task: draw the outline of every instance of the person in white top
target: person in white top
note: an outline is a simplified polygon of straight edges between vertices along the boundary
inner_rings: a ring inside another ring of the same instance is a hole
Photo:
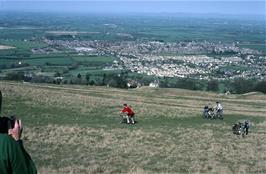
[[[223,111],[223,108],[220,102],[217,101],[216,104],[215,109],[217,113],[219,113]]]

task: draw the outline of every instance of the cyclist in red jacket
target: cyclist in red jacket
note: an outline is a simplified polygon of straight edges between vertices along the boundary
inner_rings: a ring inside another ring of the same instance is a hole
[[[133,110],[126,104],[124,104],[124,107],[122,111],[121,109],[121,113],[126,113],[127,115],[127,123],[129,124],[130,123],[135,124],[134,117],[135,114]]]

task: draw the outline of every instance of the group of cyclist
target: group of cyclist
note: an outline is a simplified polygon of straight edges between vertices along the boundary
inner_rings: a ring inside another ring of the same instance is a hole
[[[216,118],[223,119],[223,107],[219,101],[217,101],[215,106],[211,107],[208,105],[205,106],[203,110],[203,118],[212,118],[210,119]],[[122,123],[133,124],[135,124],[134,116],[135,114],[131,107],[126,104],[123,104],[124,108],[120,111],[120,114],[122,118]],[[243,135],[247,135],[249,130],[250,125],[249,121],[242,122],[240,122],[238,123],[233,125],[233,133],[238,135],[242,134]]]
[[[223,108],[220,102],[218,101],[217,101],[215,106],[213,107],[209,107],[211,106],[206,105],[203,110],[203,118],[214,118],[216,116],[222,119],[223,117]]]
[[[217,101],[215,106],[213,107],[209,107],[207,104],[204,108],[203,113],[203,117],[206,118],[214,118],[214,116],[216,116],[220,118],[224,118],[222,116],[223,112],[223,108],[220,102]],[[122,118],[122,122],[124,123],[124,122],[128,124],[135,124],[134,116],[135,114],[131,107],[129,106],[126,103],[122,105],[125,107],[120,111],[120,114]]]
[[[209,107],[207,104],[203,109],[203,118],[209,118],[213,119],[214,118],[218,118],[223,119],[223,108],[220,102],[217,101],[215,106],[213,107]],[[243,135],[241,136],[248,135],[250,126],[250,122],[246,120],[245,121],[241,121],[237,123],[234,124],[232,128],[234,134],[239,135]]]

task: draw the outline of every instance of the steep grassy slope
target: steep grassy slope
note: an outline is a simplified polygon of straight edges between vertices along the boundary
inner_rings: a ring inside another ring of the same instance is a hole
[[[35,85],[4,82],[0,82],[0,88],[4,95],[4,114],[15,114],[23,120],[25,128],[24,137],[26,147],[34,159],[41,174],[90,173],[212,173],[266,173],[266,148],[265,144],[266,134],[266,96],[258,93],[251,93],[244,95],[230,95],[226,96],[212,93],[174,89],[159,89],[143,88],[131,90],[125,90],[102,87],[68,86]],[[225,120],[206,120],[201,118],[202,107],[209,103],[214,104],[218,99],[224,106]],[[120,124],[119,111],[124,103],[130,104],[136,112],[138,123],[134,125]],[[246,118],[252,122],[251,132],[247,137],[243,138],[233,135],[230,129],[233,123]]]

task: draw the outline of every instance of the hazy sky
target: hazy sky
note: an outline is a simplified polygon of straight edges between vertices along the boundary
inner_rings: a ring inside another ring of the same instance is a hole
[[[0,0],[0,11],[9,11],[13,10],[28,11],[38,11],[42,12],[46,11],[59,12],[85,12],[108,13],[196,13],[207,14],[211,13],[220,14],[247,15],[265,15],[265,0],[257,0],[253,1],[249,0],[236,0],[232,1],[228,0],[209,0],[205,1],[197,0],[190,0],[186,1],[178,0],[169,0],[165,1],[159,0],[147,0],[143,1],[139,0],[109,0],[99,1],[85,0],[81,1],[71,0],[45,0],[47,1],[39,0],[30,1],[16,0]]]

